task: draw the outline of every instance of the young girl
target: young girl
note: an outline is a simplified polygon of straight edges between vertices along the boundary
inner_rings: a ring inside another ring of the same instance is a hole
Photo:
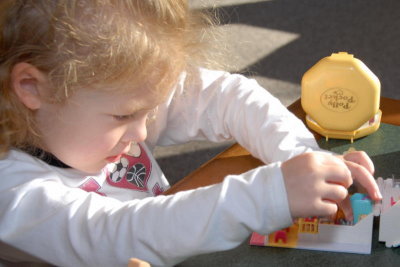
[[[381,197],[372,176],[374,166],[364,152],[354,152],[342,157],[322,152],[311,152],[318,149],[311,133],[273,97],[256,83],[241,76],[200,68],[196,60],[204,58],[198,42],[202,40],[204,19],[192,13],[184,0],[113,1],[105,0],[3,0],[1,4],[0,71],[1,90],[0,107],[0,141],[2,158],[0,162],[0,257],[7,262],[45,262],[60,266],[125,266],[133,256],[157,265],[172,265],[192,255],[233,248],[245,240],[253,230],[263,234],[291,225],[293,218],[301,216],[324,216],[332,214],[347,196],[347,187],[356,179],[366,188],[375,201]],[[168,183],[151,154],[152,148],[157,145],[170,145],[195,140],[223,141],[233,138],[267,164],[243,174],[227,176],[223,183],[167,196],[159,195],[168,188]]]

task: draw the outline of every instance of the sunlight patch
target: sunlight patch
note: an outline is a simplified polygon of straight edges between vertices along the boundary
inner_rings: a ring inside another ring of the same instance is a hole
[[[228,66],[235,66],[228,70],[230,71],[237,71],[244,70],[248,67],[271,54],[282,47],[292,42],[300,37],[300,34],[298,34],[258,27],[241,24],[229,24],[219,27],[223,27],[224,36],[222,42],[223,43],[227,44],[229,53],[229,58],[226,59]]]

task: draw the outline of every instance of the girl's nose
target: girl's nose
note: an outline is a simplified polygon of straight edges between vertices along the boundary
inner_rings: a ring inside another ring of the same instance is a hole
[[[126,131],[122,139],[123,139],[124,142],[143,142],[147,137],[146,121],[147,117],[146,116],[142,118],[141,119],[130,122],[127,126]]]

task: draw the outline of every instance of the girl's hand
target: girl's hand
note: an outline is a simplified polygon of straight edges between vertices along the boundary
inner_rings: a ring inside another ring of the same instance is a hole
[[[343,156],[336,156],[343,160],[351,172],[355,183],[360,185],[363,187],[359,190],[367,190],[367,192],[371,198],[373,200],[377,201],[383,199],[376,182],[370,183],[371,180],[375,180],[373,176],[374,172],[374,166],[372,161],[364,151],[353,151],[345,153]],[[349,197],[348,195],[345,200],[337,204],[343,211],[347,221],[353,221],[353,214]],[[365,177],[369,177],[366,180]]]
[[[337,205],[342,203],[348,214],[347,201],[344,202],[348,196],[347,188],[356,180],[365,188],[373,200],[377,200],[381,199],[378,187],[372,175],[374,169],[371,161],[364,152],[357,151],[349,153],[343,156],[335,156],[321,152],[313,152],[300,155],[282,163],[282,172],[287,192],[290,211],[293,218],[316,216],[327,216],[334,215],[338,209]]]

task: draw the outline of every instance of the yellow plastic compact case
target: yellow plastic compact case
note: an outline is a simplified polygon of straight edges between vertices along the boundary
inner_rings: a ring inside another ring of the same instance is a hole
[[[319,61],[304,74],[301,84],[301,103],[303,108],[306,113],[306,122],[309,127],[320,134],[326,137],[326,139],[333,138],[353,140],[375,132],[379,128],[382,113],[379,109],[380,101],[380,81],[375,75],[363,62],[352,55],[345,52],[340,52],[324,58]]]

